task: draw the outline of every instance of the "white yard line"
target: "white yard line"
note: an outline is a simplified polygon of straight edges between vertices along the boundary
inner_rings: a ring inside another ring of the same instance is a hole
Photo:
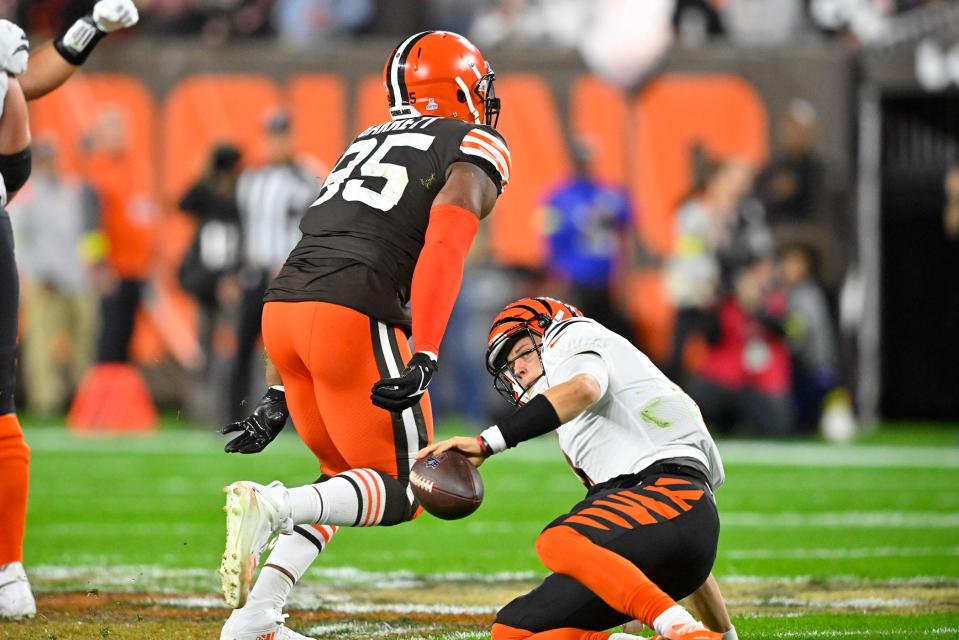
[[[815,548],[783,549],[727,549],[722,552],[722,557],[732,560],[747,559],[855,559],[881,557],[891,558],[902,557],[946,557],[959,555],[959,547],[918,547],[914,548],[902,547],[866,547],[862,548]]]
[[[903,638],[926,637],[956,636],[959,632],[959,627],[942,627],[924,630],[888,629],[878,630],[827,630],[805,631],[783,631],[774,633],[772,637],[781,638],[835,638],[858,637],[873,637],[877,636]]]
[[[923,602],[919,600],[910,598],[891,598],[869,597],[853,598],[830,600],[814,600],[779,596],[766,598],[734,598],[728,600],[728,604],[738,607],[766,607],[770,606],[803,609],[840,609],[871,610],[897,607],[899,608],[912,607]]]
[[[926,468],[949,469],[959,468],[959,447],[884,445],[843,445],[827,443],[784,443],[766,442],[720,441],[718,445],[724,464],[785,467],[838,467],[847,468],[870,467],[893,468]]]
[[[909,511],[833,511],[811,512],[751,512],[721,511],[720,516],[722,526],[768,528],[772,527],[803,528],[879,528],[900,529],[959,528],[959,513],[953,512]]]
[[[718,443],[725,465],[792,467],[828,467],[855,468],[862,467],[959,469],[959,447],[851,444],[847,445],[813,442],[787,443],[722,439]],[[35,453],[84,451],[128,453],[151,455],[207,455],[222,449],[223,438],[212,432],[192,431],[159,431],[149,435],[114,437],[79,437],[63,428],[27,428],[26,439]],[[513,460],[561,460],[555,437],[544,437],[524,444],[509,455]],[[294,437],[283,434],[271,447],[271,451],[305,452],[305,447]]]
[[[215,592],[218,585],[215,568],[166,568],[130,565],[118,566],[91,565],[70,567],[47,565],[27,566],[27,572],[36,589],[41,592],[57,591],[66,588],[92,588],[130,592],[175,592],[186,585]],[[487,574],[459,572],[424,574],[419,575],[405,571],[376,572],[347,567],[319,568],[310,569],[301,586],[313,590],[332,589],[324,597],[329,601],[335,601],[335,589],[346,588],[377,590],[415,588],[433,585],[520,583],[536,581],[545,576],[545,572],[506,572]],[[922,576],[879,578],[863,578],[847,575],[841,575],[824,578],[816,576],[782,576],[730,575],[718,575],[719,583],[740,584],[801,584],[809,582],[868,587],[872,585],[959,586],[959,576]]]

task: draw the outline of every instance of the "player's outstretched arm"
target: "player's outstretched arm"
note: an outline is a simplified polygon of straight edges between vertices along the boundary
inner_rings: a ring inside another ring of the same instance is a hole
[[[478,228],[479,220],[490,213],[498,195],[496,187],[485,172],[471,163],[458,162],[451,165],[445,184],[434,200],[423,246],[413,273],[410,298],[412,318],[413,342],[416,351],[400,377],[382,379],[374,384],[370,395],[374,405],[392,411],[401,411],[416,404],[425,392],[438,365],[439,346],[460,288],[466,255]]]
[[[100,40],[113,31],[135,25],[140,18],[133,0],[98,0],[90,14],[79,19],[57,38],[43,45],[30,54],[28,70],[19,78],[26,100],[33,100],[53,91],[67,81],[83,63]]]
[[[465,456],[477,467],[489,456],[515,446],[520,442],[534,438],[549,432],[579,415],[603,396],[603,384],[593,374],[581,373],[566,381],[552,387],[526,404],[509,417],[484,431],[474,438],[456,437],[441,441],[424,448],[417,453],[417,459],[455,449]]]

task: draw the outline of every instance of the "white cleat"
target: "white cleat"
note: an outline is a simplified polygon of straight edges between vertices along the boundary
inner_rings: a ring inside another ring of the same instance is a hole
[[[316,640],[296,632],[283,625],[287,615],[273,608],[254,609],[250,607],[245,607],[233,611],[221,631],[220,640]]]
[[[0,620],[20,620],[34,617],[36,613],[36,603],[28,580],[21,562],[15,562],[0,566]]]
[[[260,555],[267,546],[274,533],[291,533],[293,525],[285,487],[277,481],[266,486],[246,481],[240,481],[225,487],[226,499],[226,544],[219,571],[222,590],[227,604],[235,609],[244,606],[252,581],[253,573]]]

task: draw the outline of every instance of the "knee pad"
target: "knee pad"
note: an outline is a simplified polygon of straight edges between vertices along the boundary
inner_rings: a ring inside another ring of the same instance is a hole
[[[563,538],[569,533],[564,531],[559,527],[551,527],[544,530],[537,538],[535,542],[535,549],[538,557],[544,566],[554,571],[557,571],[553,567],[556,563],[557,558],[561,558],[564,552]]]
[[[385,494],[383,515],[380,525],[385,526],[390,526],[402,523],[413,519],[418,512],[418,505],[413,497],[408,485],[382,472],[374,471],[382,480]]]

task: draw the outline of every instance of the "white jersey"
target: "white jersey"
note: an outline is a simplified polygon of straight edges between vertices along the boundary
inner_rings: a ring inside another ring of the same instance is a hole
[[[697,459],[706,467],[712,488],[717,488],[724,482],[724,471],[718,450],[705,425],[699,409],[695,402],[656,367],[649,358],[624,338],[589,318],[574,318],[550,325],[543,338],[542,358],[547,386],[554,386],[566,381],[555,374],[568,359],[578,354],[595,353],[605,362],[608,372],[608,388],[600,399],[581,414],[558,428],[560,446],[571,466],[588,484],[597,484],[618,476],[638,472],[663,459],[685,457]]]

